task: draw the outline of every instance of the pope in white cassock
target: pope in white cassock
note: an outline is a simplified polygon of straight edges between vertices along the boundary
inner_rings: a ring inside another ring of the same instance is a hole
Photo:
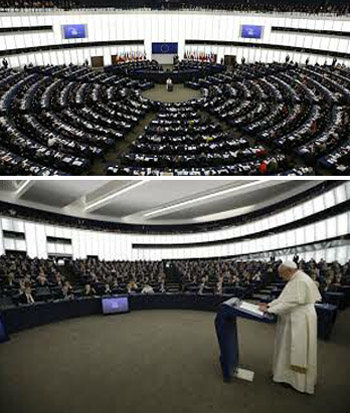
[[[322,298],[315,283],[310,277],[298,268],[294,262],[285,262],[278,267],[279,274],[283,280],[288,282],[279,297],[268,304],[260,304],[260,309],[264,311],[278,315],[273,362],[273,381],[281,383],[288,383],[298,391],[313,394],[317,376],[317,317],[314,304]]]

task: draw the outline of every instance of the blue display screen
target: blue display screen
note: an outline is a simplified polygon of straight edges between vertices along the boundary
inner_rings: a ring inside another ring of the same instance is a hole
[[[111,297],[107,298],[102,298],[102,308],[103,314],[110,314],[128,312],[129,308],[128,297]]]
[[[242,25],[241,28],[241,37],[244,38],[255,38],[260,39],[262,35],[262,26]]]
[[[152,54],[177,54],[178,52],[178,43],[152,43]]]
[[[63,30],[64,38],[66,39],[70,39],[85,38],[86,36],[86,26],[82,24],[77,24],[79,25],[63,25]]]

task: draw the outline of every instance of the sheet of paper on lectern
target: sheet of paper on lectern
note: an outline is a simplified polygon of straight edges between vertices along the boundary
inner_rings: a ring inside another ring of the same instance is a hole
[[[264,312],[259,309],[259,306],[249,303],[250,302],[241,301],[239,308],[240,306],[240,308],[252,313],[256,315],[263,316],[264,314]]]

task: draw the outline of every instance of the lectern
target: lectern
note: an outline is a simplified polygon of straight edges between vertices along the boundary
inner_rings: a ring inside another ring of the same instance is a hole
[[[230,382],[233,377],[250,381],[253,381],[254,376],[254,372],[247,370],[238,367],[239,363],[239,356],[237,324],[237,317],[240,317],[266,323],[273,323],[276,321],[275,316],[257,311],[256,312],[255,306],[248,303],[243,302],[237,298],[232,298],[220,304],[215,320],[215,327],[220,349],[220,362],[224,382]]]

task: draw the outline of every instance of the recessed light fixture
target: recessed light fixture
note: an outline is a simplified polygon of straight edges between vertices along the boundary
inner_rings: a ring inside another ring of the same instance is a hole
[[[20,185],[17,187],[16,192],[15,191],[17,197],[19,197],[24,193],[27,188],[32,185],[34,181],[28,180],[24,180],[26,181],[22,181]]]
[[[170,210],[185,206],[204,201],[213,198],[231,193],[237,191],[251,187],[261,184],[261,181],[256,181],[246,184],[232,188],[227,189],[223,190],[217,192],[202,196],[182,202],[178,203],[149,212],[143,216],[148,217],[155,215],[157,215]]]
[[[92,203],[85,207],[85,211],[89,211],[93,209],[94,209],[102,204],[104,204],[113,199],[128,192],[129,191],[135,189],[135,188],[144,184],[148,182],[148,180],[143,180],[137,182],[122,189],[102,197],[96,201],[92,202]]]

